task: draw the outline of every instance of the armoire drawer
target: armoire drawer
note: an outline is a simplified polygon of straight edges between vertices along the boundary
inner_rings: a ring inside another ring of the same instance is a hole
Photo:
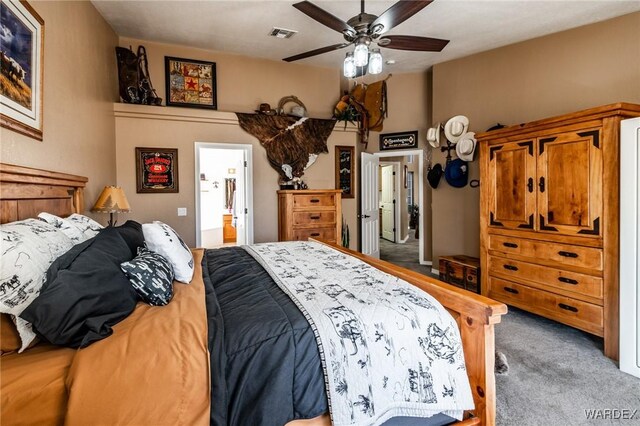
[[[561,244],[550,242],[524,239],[516,237],[512,237],[499,235],[490,235],[489,240],[489,249],[509,254],[513,254],[530,257],[536,259],[542,259],[555,262],[562,265],[568,265],[593,269],[600,271],[603,270],[603,253],[602,249],[587,247]]]
[[[293,229],[293,241],[305,241],[311,238],[318,239],[323,241],[334,242],[336,241],[336,227],[332,227],[328,228],[302,229]]]
[[[336,224],[336,215],[335,211],[293,211],[293,225],[295,226],[320,225]]]
[[[294,209],[297,208],[320,207],[332,207],[336,205],[336,199],[335,194],[296,194],[293,198]]]
[[[531,282],[530,285],[535,287],[546,286],[562,290],[580,295],[584,295],[601,299],[603,296],[603,282],[602,278],[584,274],[554,268],[510,259],[497,256],[489,256],[489,274],[499,276],[517,281],[525,280]]]
[[[567,297],[495,277],[488,277],[488,296],[493,299],[498,300],[582,329],[602,336],[603,320],[603,307]]]

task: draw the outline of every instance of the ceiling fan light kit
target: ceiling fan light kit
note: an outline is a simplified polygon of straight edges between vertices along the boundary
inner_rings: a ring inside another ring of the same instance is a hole
[[[292,5],[297,9],[318,22],[342,34],[346,42],[324,47],[285,58],[282,60],[290,62],[341,49],[355,44],[354,51],[346,55],[343,66],[343,73],[345,77],[350,78],[367,74],[377,74],[382,72],[383,59],[379,49],[370,47],[374,42],[379,47],[400,50],[434,52],[440,52],[450,41],[426,37],[398,35],[382,35],[411,17],[430,4],[434,0],[402,0],[397,2],[379,16],[365,13],[364,0],[361,0],[361,13],[353,17],[346,22],[322,9],[307,0]]]
[[[355,64],[353,52],[348,52],[346,55],[344,62],[343,69],[343,75],[347,78],[351,78],[355,77],[356,73],[356,66]]]

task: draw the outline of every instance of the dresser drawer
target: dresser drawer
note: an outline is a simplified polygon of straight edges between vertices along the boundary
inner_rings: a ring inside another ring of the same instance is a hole
[[[489,249],[509,254],[513,254],[556,262],[562,265],[568,265],[598,270],[603,270],[603,253],[602,249],[554,243],[550,242],[531,240],[498,235],[490,235],[489,240]]]
[[[293,241],[305,241],[311,238],[318,239],[323,241],[336,242],[336,227],[330,228],[303,229],[293,229]]]
[[[334,207],[336,204],[336,198],[335,194],[296,194],[293,198],[294,208],[322,207]]]
[[[334,225],[336,222],[336,215],[335,211],[300,211],[296,212],[293,212],[293,226],[322,225]]]
[[[603,296],[603,282],[602,278],[574,272],[567,271],[550,267],[494,256],[489,256],[489,274],[500,276],[517,281],[524,280],[531,282],[531,285],[536,287],[545,286],[550,287],[579,295],[583,295],[601,299]]]
[[[602,335],[603,327],[603,307],[577,300],[520,284],[494,277],[488,277],[488,297],[501,301],[576,327],[595,334]]]

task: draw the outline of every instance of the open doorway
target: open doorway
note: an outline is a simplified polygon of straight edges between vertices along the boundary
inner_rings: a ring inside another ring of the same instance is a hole
[[[252,178],[251,174],[252,166],[252,145],[205,143],[195,143],[196,195],[196,243],[198,247],[213,248],[228,245],[253,244],[252,203]]]
[[[409,151],[394,151],[371,154],[363,153],[362,165],[361,207],[363,226],[361,237],[362,252],[429,275],[431,262],[425,260],[424,253],[424,162],[422,149]],[[373,225],[376,232],[366,232],[365,226]],[[370,163],[375,172],[366,172],[365,167]]]

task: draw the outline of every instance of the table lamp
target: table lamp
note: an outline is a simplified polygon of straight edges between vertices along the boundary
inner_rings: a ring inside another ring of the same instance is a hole
[[[109,226],[114,226],[116,223],[113,218],[113,213],[130,212],[130,206],[128,201],[122,188],[114,186],[105,186],[93,207],[91,212],[110,213]]]

